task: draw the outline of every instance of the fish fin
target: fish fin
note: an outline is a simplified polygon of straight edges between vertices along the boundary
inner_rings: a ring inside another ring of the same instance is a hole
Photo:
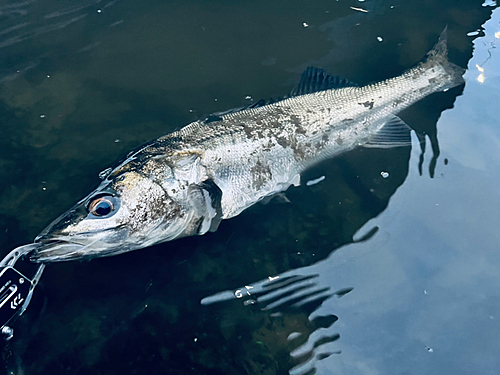
[[[222,193],[221,189],[217,186],[213,180],[209,179],[197,184],[193,184],[189,186],[189,196],[191,204],[202,218],[198,230],[198,235],[203,235],[209,231],[212,232],[216,231],[222,219],[222,208],[221,203]]]
[[[322,69],[314,67],[308,67],[302,74],[301,78],[296,88],[293,89],[290,96],[297,96],[330,89],[335,89],[347,87],[357,87],[358,85],[348,80],[338,76],[330,76]]]
[[[410,134],[411,128],[402,120],[396,116],[392,116],[381,128],[363,147],[376,148],[382,148],[403,147],[411,145],[411,138]]]
[[[222,207],[221,203],[222,197],[222,190],[218,186],[211,178],[207,180],[203,181],[200,185],[201,188],[208,193],[210,199],[210,203],[211,207],[215,210],[215,216],[211,217],[211,222],[209,230],[211,232],[215,232],[219,225],[222,220]]]
[[[427,59],[419,65],[425,69],[430,69],[436,66],[441,66],[444,70],[442,83],[443,81],[442,89],[445,91],[456,86],[458,86],[464,83],[463,74],[464,76],[466,70],[448,61],[447,31],[447,26],[446,26],[435,45],[427,54]]]

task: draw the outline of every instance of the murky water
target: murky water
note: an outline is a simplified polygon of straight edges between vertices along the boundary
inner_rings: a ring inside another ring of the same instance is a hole
[[[493,1],[381,0],[351,1],[150,1],[0,1],[0,254],[30,241],[50,222],[98,183],[97,174],[135,146],[208,114],[289,93],[305,67],[314,65],[363,85],[395,75],[416,64],[433,45],[446,24],[449,28],[450,60],[466,68],[467,86],[429,97],[400,115],[426,143],[422,150],[415,135],[412,149],[358,149],[306,171],[303,182],[325,176],[318,184],[288,189],[289,203],[260,204],[221,224],[217,233],[185,239],[110,258],[49,265],[27,313],[15,324],[15,337],[2,348],[2,370],[10,374],[466,374],[496,374],[500,366],[500,281],[498,180],[500,140],[497,103],[500,96],[500,14]]]

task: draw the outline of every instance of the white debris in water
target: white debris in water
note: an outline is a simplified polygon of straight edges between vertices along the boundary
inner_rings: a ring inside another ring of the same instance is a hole
[[[46,191],[46,187],[43,187],[42,190],[45,191]]]
[[[50,75],[45,76],[48,78],[50,78]]]
[[[253,98],[249,95],[248,95],[244,98],[247,100],[251,100]]]
[[[41,118],[45,118],[45,114],[41,114],[40,117]]]
[[[114,141],[115,143],[119,143],[121,141],[119,139],[115,139]]]
[[[424,294],[427,295],[427,292],[428,291],[424,290]]]
[[[500,31],[499,31],[494,34],[495,38],[500,39]]]
[[[311,180],[310,180],[306,182],[306,186],[312,186],[317,184],[324,180],[325,180],[326,177],[325,176],[321,176],[321,177]]]
[[[384,41],[383,40],[383,38],[379,36],[378,35],[377,40],[380,42]]]
[[[351,5],[350,9],[361,12],[368,13],[368,10],[366,10],[362,8],[352,7]]]
[[[279,279],[279,276],[271,277],[273,276],[268,276],[268,279],[269,281],[273,281]]]
[[[383,178],[387,178],[389,177],[389,173],[385,171],[383,171],[380,173]]]
[[[213,100],[217,101],[219,99],[216,98]]]
[[[364,2],[366,0],[358,0],[358,2]]]
[[[477,30],[475,31],[473,31],[466,34],[466,35],[470,37],[471,36],[475,36],[479,34],[479,31]]]
[[[485,79],[484,73],[483,75],[482,73],[477,77],[477,81],[481,83],[481,84],[484,83]]]
[[[426,345],[425,344],[425,348],[429,351],[427,352],[433,352],[433,349],[430,347]]]
[[[198,340],[199,339],[195,337],[194,340],[194,342],[197,342]]]
[[[302,24],[304,28],[307,28],[309,26],[306,22],[302,22],[304,23]]]

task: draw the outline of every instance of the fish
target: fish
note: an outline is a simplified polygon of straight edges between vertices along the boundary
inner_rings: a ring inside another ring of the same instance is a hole
[[[212,115],[203,120],[195,121],[177,131],[161,136],[131,152],[113,167],[107,169],[100,174],[102,180],[97,188],[50,224],[33,240],[36,245],[30,259],[35,262],[52,262],[89,259],[114,255],[189,236],[201,235],[216,231],[222,220],[233,218],[254,204],[300,183],[301,173],[315,164],[361,146],[382,148],[406,146],[410,144],[409,127],[396,115],[404,109],[425,97],[463,84],[463,69],[447,60],[446,29],[434,47],[420,63],[398,76],[376,83],[359,86],[345,79],[328,75],[322,69],[310,67],[304,72],[298,85],[288,97],[274,102],[259,102],[248,107]]]

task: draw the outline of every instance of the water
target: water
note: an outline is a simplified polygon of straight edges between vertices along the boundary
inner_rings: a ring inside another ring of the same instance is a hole
[[[396,76],[419,61],[435,42],[446,24],[449,30],[450,60],[467,68],[467,86],[429,97],[401,115],[426,143],[422,151],[415,134],[413,148],[386,150],[358,149],[313,168],[302,177],[304,182],[326,176],[320,183],[288,190],[289,204],[274,202],[253,207],[236,218],[223,222],[217,233],[178,241],[114,257],[48,266],[28,312],[15,325],[15,337],[2,348],[2,370],[10,374],[411,374],[496,374],[500,364],[498,217],[498,179],[500,131],[498,125],[500,14],[493,1],[345,1],[162,2],[100,1],[7,1],[0,2],[0,178],[0,244],[2,254],[33,239],[47,224],[98,184],[98,173],[134,147],[210,113],[289,93],[304,68],[312,64],[361,84]]]

